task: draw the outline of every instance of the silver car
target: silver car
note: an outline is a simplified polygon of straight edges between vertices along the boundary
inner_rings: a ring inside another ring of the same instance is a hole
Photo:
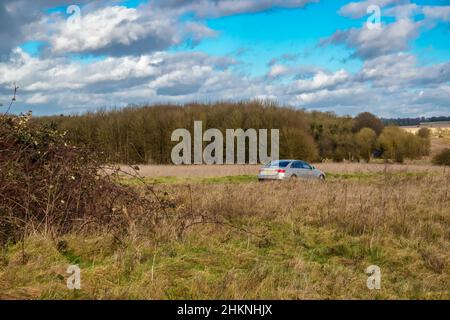
[[[307,179],[316,179],[325,180],[325,173],[304,161],[298,160],[278,160],[272,162],[260,169],[258,177],[259,181],[272,180],[284,180],[300,178]]]

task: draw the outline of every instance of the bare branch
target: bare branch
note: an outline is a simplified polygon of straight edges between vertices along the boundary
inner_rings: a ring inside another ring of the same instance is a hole
[[[5,115],[7,115],[9,112],[13,104],[16,100],[17,89],[18,91],[19,87],[16,85],[15,81],[13,85],[14,87],[14,91],[13,96],[8,107],[8,108],[4,114]]]

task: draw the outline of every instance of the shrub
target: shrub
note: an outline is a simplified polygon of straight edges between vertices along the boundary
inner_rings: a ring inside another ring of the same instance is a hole
[[[376,142],[377,136],[374,130],[373,130],[369,128],[363,128],[356,134],[355,139],[360,152],[360,156],[368,162],[370,161],[370,157],[376,146]]]
[[[414,159],[420,158],[421,156],[426,155],[429,151],[428,144],[429,140],[403,130],[395,126],[389,126],[384,128],[378,139],[378,142],[383,152],[384,158],[393,160],[402,164],[405,158]]]
[[[436,155],[433,158],[432,163],[438,165],[450,165],[450,148],[446,148]]]
[[[419,137],[429,139],[431,136],[431,130],[427,128],[421,128],[417,133],[417,134]]]
[[[0,116],[0,244],[18,241],[31,232],[42,232],[53,236],[57,236],[73,230],[85,230],[97,227],[117,228],[117,230],[126,230],[130,216],[139,215],[143,218],[153,219],[159,209],[155,201],[146,200],[131,188],[119,185],[114,182],[117,172],[106,172],[101,164],[100,154],[82,147],[75,147],[68,144],[63,134],[47,126],[29,123],[31,114],[18,116]]]

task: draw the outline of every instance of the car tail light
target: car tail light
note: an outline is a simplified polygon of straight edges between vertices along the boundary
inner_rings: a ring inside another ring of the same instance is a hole
[[[283,169],[280,169],[276,172],[280,173],[284,173],[287,171]]]

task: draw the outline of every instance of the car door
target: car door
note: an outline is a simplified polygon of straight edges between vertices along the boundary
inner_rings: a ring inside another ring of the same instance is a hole
[[[301,170],[303,179],[304,178],[309,179],[313,178],[313,170],[312,166],[307,163],[303,161],[301,161],[302,170],[301,168]]]
[[[302,178],[307,178],[307,174],[305,169],[304,171],[304,166],[302,162],[300,161],[294,161],[291,165],[292,173],[296,175],[295,176]]]

